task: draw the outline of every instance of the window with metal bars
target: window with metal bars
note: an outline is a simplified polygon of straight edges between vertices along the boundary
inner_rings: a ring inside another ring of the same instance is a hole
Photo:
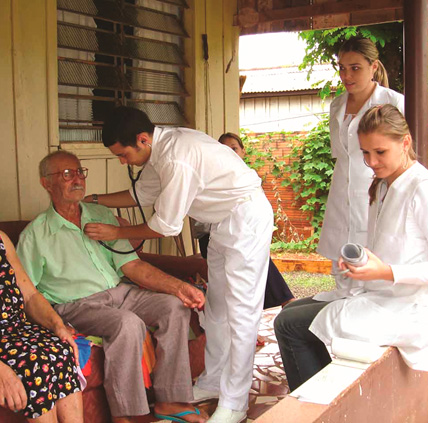
[[[115,105],[126,105],[136,107],[144,111],[155,124],[180,126],[186,124],[183,111],[184,98],[187,94],[183,82],[183,70],[187,65],[182,48],[183,40],[187,36],[182,20],[184,10],[187,6],[185,0],[57,0],[58,18],[58,79],[59,101],[59,131],[60,143],[101,143],[101,129],[104,118]]]

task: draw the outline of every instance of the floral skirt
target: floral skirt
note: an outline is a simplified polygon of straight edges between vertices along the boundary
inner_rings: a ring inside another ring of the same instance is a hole
[[[67,343],[62,341],[48,330],[29,322],[20,323],[0,329],[1,334],[0,349],[0,360],[12,368],[20,378],[26,390],[28,399],[26,408],[22,411],[27,418],[36,418],[51,410],[58,400],[80,390],[77,374],[77,366],[75,362],[72,347]]]

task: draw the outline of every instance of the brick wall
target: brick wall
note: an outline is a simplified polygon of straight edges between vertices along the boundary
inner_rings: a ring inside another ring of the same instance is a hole
[[[287,173],[280,177],[273,177],[272,172],[273,164],[268,164],[258,169],[258,174],[263,180],[263,188],[276,214],[278,207],[278,202],[283,211],[284,222],[278,225],[281,232],[284,228],[289,241],[292,231],[297,232],[299,236],[308,237],[314,232],[310,222],[311,214],[299,209],[305,203],[300,200],[296,202],[294,193],[291,186],[282,187],[281,182],[288,177]],[[294,145],[293,137],[302,133],[281,134],[283,133],[269,133],[265,134],[248,134],[250,139],[257,138],[259,141],[253,145],[257,150],[264,151],[269,147],[275,160],[280,161],[284,161],[289,165],[289,160],[287,157]]]

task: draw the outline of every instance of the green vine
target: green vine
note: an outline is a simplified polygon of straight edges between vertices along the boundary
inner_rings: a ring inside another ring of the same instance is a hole
[[[273,156],[271,143],[273,138],[277,140],[277,135],[289,136],[290,140],[293,138],[283,132],[278,132],[265,134],[257,138],[251,137],[246,130],[241,129],[240,135],[246,151],[246,155],[244,159],[248,166],[258,171],[264,166],[269,166],[272,178],[271,183],[276,207],[276,211],[274,216],[276,235],[271,246],[272,250],[295,248],[295,246],[300,245],[304,240],[292,223],[286,213],[281,196],[279,188],[283,185],[286,164],[285,160],[278,160]]]
[[[240,137],[243,143],[245,148],[246,154],[244,158],[245,163],[251,168],[257,171],[264,166],[272,162],[273,159],[272,150],[269,144],[269,139],[263,137],[261,145],[259,142],[259,139],[251,138],[248,132],[244,129],[240,129]]]
[[[328,115],[324,115],[319,123],[310,131],[305,135],[297,137],[295,144],[289,156],[291,164],[283,167],[283,171],[289,174],[289,178],[282,182],[283,187],[291,185],[295,196],[295,200],[303,200],[304,203],[300,210],[308,211],[311,215],[311,224],[314,229],[313,235],[293,245],[287,245],[277,244],[276,247],[281,248],[306,249],[311,251],[315,249],[318,242],[322,223],[324,216],[326,203],[334,167],[334,160],[331,156],[329,129],[329,120]]]
[[[256,139],[250,136],[245,130],[241,130],[241,135],[246,151],[245,161],[252,169],[259,170],[264,166],[269,166],[272,179],[272,188],[276,204],[275,225],[277,230],[271,246],[272,251],[294,250],[303,251],[314,251],[318,242],[334,165],[334,161],[331,156],[329,130],[329,120],[328,115],[323,115],[319,123],[307,133],[289,138],[292,148],[289,155],[279,160],[273,156],[273,151],[271,143],[272,138],[277,138],[277,133],[265,134]],[[295,195],[295,202],[304,203],[299,209],[308,212],[310,223],[313,228],[313,232],[311,236],[303,238],[292,224],[285,211],[279,188],[283,186],[291,186]]]

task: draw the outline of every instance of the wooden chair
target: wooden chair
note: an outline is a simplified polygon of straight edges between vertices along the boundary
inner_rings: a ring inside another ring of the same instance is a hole
[[[5,222],[0,222],[0,230],[6,233],[7,236],[11,239],[12,243],[16,246],[18,242],[20,233],[21,233],[23,229],[27,226],[30,221],[3,221]]]

